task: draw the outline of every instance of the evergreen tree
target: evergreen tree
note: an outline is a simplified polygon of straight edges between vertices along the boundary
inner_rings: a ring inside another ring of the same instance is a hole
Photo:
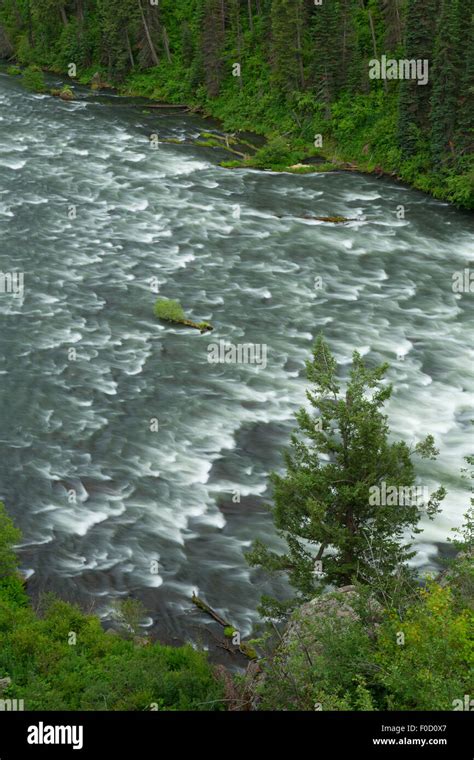
[[[271,8],[272,40],[272,61],[275,84],[287,94],[304,88],[304,72],[302,42],[305,13],[304,3],[300,0],[273,0]]]
[[[413,555],[409,542],[403,540],[406,531],[419,532],[417,524],[424,511],[433,518],[444,495],[444,489],[439,489],[425,504],[410,496],[386,499],[381,495],[392,487],[411,489],[415,478],[411,455],[415,452],[424,457],[434,458],[437,453],[431,436],[411,450],[405,442],[390,442],[387,418],[381,409],[392,393],[392,387],[384,382],[387,364],[370,370],[356,351],[353,355],[353,365],[345,392],[341,393],[336,362],[321,336],[316,343],[312,360],[307,363],[307,375],[313,387],[307,393],[308,400],[317,413],[314,417],[304,408],[297,415],[301,437],[293,434],[291,450],[285,457],[287,469],[285,476],[273,475],[274,497],[273,517],[277,528],[289,549],[282,557],[270,551],[261,542],[256,542],[248,557],[251,564],[288,572],[290,581],[303,597],[311,596],[321,584],[345,585],[357,580],[371,583],[376,578],[392,574]],[[316,561],[322,563],[320,582],[315,577]]]
[[[442,6],[438,33],[436,37],[436,45],[432,75],[433,87],[431,120],[432,124],[432,133],[431,147],[434,160],[438,162],[443,160],[444,155],[449,151],[454,151],[453,139],[455,130],[459,91],[459,84],[462,73],[461,62],[459,54],[459,16],[457,0],[442,0]]]
[[[202,22],[201,44],[202,52],[202,63],[204,71],[204,77],[209,97],[214,97],[218,95],[224,72],[224,65],[222,57],[222,53],[225,41],[225,4],[220,0],[204,0]]]
[[[474,154],[474,11],[467,15],[461,3],[459,3],[459,29],[464,31],[460,38],[461,42],[460,51],[460,63],[462,72],[459,90],[459,96],[457,110],[457,124],[454,142],[456,151],[462,162],[470,155]]]
[[[429,61],[430,71],[430,79],[426,85],[418,85],[417,80],[403,80],[400,85],[399,117],[398,124],[398,143],[405,157],[415,154],[420,147],[422,135],[428,131],[430,127],[431,70],[432,66],[434,45],[440,0],[408,0],[405,43],[405,57],[410,60],[420,59]]]
[[[104,61],[108,68],[109,76],[121,76],[136,64],[131,41],[136,35],[139,24],[138,8],[134,3],[131,8],[129,1],[119,0],[97,0],[100,23],[102,34],[102,46]]]

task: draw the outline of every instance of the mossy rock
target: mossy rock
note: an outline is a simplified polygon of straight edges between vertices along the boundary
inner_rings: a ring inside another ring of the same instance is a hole
[[[241,642],[240,647],[239,647],[241,652],[248,658],[252,660],[256,660],[258,656],[256,651],[249,643],[245,642]]]
[[[61,99],[65,101],[71,101],[75,99],[74,93],[71,88],[66,86],[61,89],[54,88],[50,91],[52,95]]]
[[[13,66],[8,66],[6,70],[6,73],[11,76],[19,76],[22,74],[22,70],[17,66],[11,65]]]

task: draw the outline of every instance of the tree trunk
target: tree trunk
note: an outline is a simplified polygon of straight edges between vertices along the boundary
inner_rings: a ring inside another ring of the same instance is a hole
[[[372,14],[370,10],[369,9],[368,14],[373,46],[374,54],[374,58],[378,58],[376,42],[375,32]]]
[[[83,0],[77,0],[76,4],[77,10],[77,16],[80,23],[82,25],[84,21],[84,13]]]
[[[303,60],[301,40],[301,20],[299,10],[297,7],[296,23],[297,41],[297,52],[299,64],[300,76],[300,86],[304,89],[305,85],[305,81]]]
[[[68,21],[65,9],[63,5],[60,5],[59,8],[60,15],[64,26],[66,26],[68,25]]]
[[[248,9],[249,25],[250,31],[253,31],[253,23],[252,4],[252,0],[248,0]]]
[[[222,29],[225,34],[226,20],[226,15],[225,0],[221,0],[221,8],[222,28]]]
[[[169,40],[166,28],[163,24],[162,31],[162,33],[163,43],[167,59],[170,64],[171,62],[171,57],[169,45]]]
[[[146,37],[152,59],[155,66],[159,66],[159,60],[154,46],[151,37],[149,29],[143,9],[141,0],[138,0],[138,4]]]
[[[135,63],[133,53],[131,46],[128,30],[127,31],[126,29],[125,34],[127,49],[132,69],[135,68]]]

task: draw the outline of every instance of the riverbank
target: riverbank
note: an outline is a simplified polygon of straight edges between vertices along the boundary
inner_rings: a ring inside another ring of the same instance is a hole
[[[150,100],[150,109],[187,111],[218,122],[222,130],[202,134],[194,141],[197,146],[218,148],[229,153],[229,160],[219,162],[225,168],[249,168],[265,171],[307,174],[335,171],[352,172],[380,177],[388,177],[465,210],[474,209],[474,173],[459,183],[453,175],[447,186],[436,172],[419,173],[411,167],[400,170],[397,165],[396,152],[390,149],[386,153],[374,149],[370,142],[371,136],[353,128],[346,129],[350,134],[352,147],[348,148],[332,135],[315,134],[313,143],[303,139],[292,130],[281,131],[281,115],[277,107],[274,117],[271,110],[263,119],[260,114],[249,115],[248,109],[242,111],[240,99],[225,95],[210,99],[201,90],[201,97],[189,98],[183,104],[181,93],[162,80],[157,87],[156,73],[132,74],[123,81],[108,79],[98,71],[86,70],[77,78],[67,77],[64,71],[49,67],[42,71],[61,78],[64,91],[73,92],[75,83],[88,87],[95,91],[113,92],[120,96]],[[19,74],[21,69],[4,64],[5,73]],[[61,90],[56,88],[51,94],[60,95]],[[391,107],[396,107],[393,97]]]

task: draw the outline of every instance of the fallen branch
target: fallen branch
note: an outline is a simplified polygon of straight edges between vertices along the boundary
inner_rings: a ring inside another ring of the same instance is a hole
[[[208,614],[221,625],[225,628],[229,627],[233,627],[230,623],[226,622],[222,617],[205,602],[193,593],[192,598],[192,602],[200,609]]]
[[[241,643],[235,645],[244,656],[251,660],[257,659],[257,654],[251,645],[246,642],[240,640],[240,633],[233,625],[228,622],[211,607],[193,592],[192,597],[192,602],[201,610],[210,616],[224,628],[224,635],[228,638],[233,639],[235,634],[239,634],[239,642]],[[229,646],[225,646],[221,643],[221,647],[230,651]]]

